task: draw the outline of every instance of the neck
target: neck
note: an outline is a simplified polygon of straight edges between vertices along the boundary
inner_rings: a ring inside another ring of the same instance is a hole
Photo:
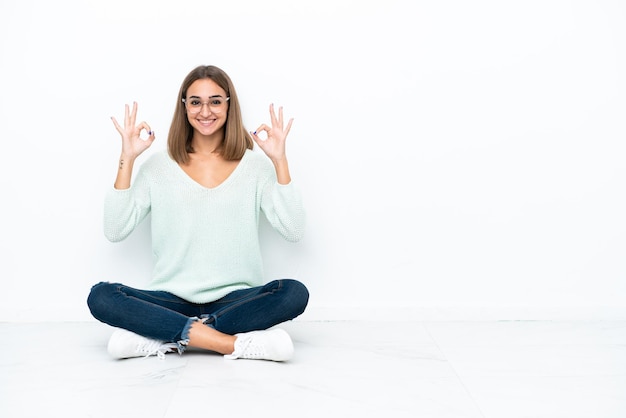
[[[207,155],[215,154],[221,147],[223,143],[223,135],[218,135],[204,136],[195,134],[192,140],[192,146],[196,154]]]

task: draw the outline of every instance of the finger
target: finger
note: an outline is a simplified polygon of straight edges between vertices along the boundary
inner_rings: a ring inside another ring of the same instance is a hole
[[[287,126],[284,131],[284,137],[286,138],[291,128],[292,124],[294,120],[295,119],[291,118],[290,119],[287,125]]]
[[[257,129],[257,131],[250,131],[250,134],[252,138],[256,141],[260,140],[259,139],[258,135],[256,134],[260,131]]]
[[[149,133],[149,137],[144,141],[150,144],[152,144],[153,143],[155,139],[155,135],[154,131],[150,131]]]
[[[279,108],[279,116],[278,120],[280,128],[282,129],[283,125],[283,120],[284,122],[283,115],[283,108],[281,105]]]
[[[119,124],[115,118],[116,117],[111,117],[113,123],[117,131],[121,134],[123,131],[122,127]]]
[[[148,134],[150,137],[154,136],[154,132],[151,129],[149,125],[144,121],[137,126],[141,133],[141,130],[145,130]]]
[[[253,134],[256,136],[257,134],[261,132],[266,132],[269,136],[271,129],[268,125],[264,124],[261,124],[256,130]]]
[[[266,139],[263,138],[259,136],[260,131],[261,132],[266,131],[266,129],[259,127],[260,128],[255,131],[250,133],[253,139],[261,149],[263,149],[265,145]]]
[[[151,129],[148,123],[144,121],[141,122],[141,123],[137,125],[137,128],[141,129],[145,129],[149,134],[151,131]]]
[[[264,140],[260,139],[256,133],[257,132],[250,132],[251,135],[253,140],[260,146],[263,141]]]
[[[129,105],[127,104],[125,104],[125,111],[124,122],[124,126],[127,127],[130,125],[130,116]]]
[[[279,124],[278,123],[274,109],[274,105],[272,104],[270,104],[270,112],[271,122],[272,126]]]
[[[133,107],[130,119],[130,125],[133,126],[135,125],[137,110],[137,102],[133,102]]]

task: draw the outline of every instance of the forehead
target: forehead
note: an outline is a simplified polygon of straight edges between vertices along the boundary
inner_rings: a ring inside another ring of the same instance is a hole
[[[218,95],[225,96],[226,93],[217,83],[210,79],[200,79],[195,81],[191,84],[187,90],[187,97],[195,96],[200,97],[208,97]]]

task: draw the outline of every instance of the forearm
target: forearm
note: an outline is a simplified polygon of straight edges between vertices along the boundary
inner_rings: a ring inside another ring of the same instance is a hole
[[[119,160],[117,174],[116,179],[114,185],[115,189],[121,190],[130,188],[132,174],[135,158],[128,157],[122,154]]]

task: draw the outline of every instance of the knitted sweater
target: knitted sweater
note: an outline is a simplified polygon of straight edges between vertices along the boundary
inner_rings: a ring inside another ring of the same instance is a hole
[[[300,196],[293,184],[281,185],[277,181],[274,167],[265,155],[249,149],[229,177],[217,187],[207,188],[192,180],[164,150],[154,154],[141,166],[131,188],[123,190],[110,189],[106,195],[104,206],[104,233],[108,240],[115,242],[123,240],[151,213],[152,250],[155,261],[149,290],[168,291],[192,303],[207,303],[218,299],[235,290],[262,285],[264,281],[262,260],[258,233],[261,210],[271,225],[288,241],[296,242],[303,236],[305,215]]]

